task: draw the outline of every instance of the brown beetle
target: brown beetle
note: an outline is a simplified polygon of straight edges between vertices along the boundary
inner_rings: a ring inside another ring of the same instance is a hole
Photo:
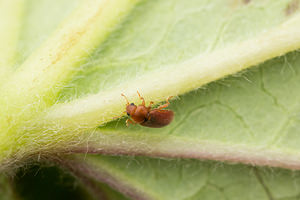
[[[131,117],[131,119],[127,119],[126,124],[128,127],[129,123],[134,124],[138,123],[139,124],[143,126],[154,128],[160,128],[165,126],[169,124],[173,119],[174,115],[173,111],[169,110],[161,110],[164,108],[168,107],[170,103],[169,104],[169,99],[173,98],[172,97],[172,96],[168,98],[167,97],[166,104],[162,105],[155,109],[150,108],[151,107],[153,103],[152,100],[147,108],[145,105],[145,101],[138,91],[137,92],[139,96],[139,97],[142,101],[141,105],[137,106],[133,103],[129,103],[128,99],[127,98],[124,94],[121,94],[125,99],[127,103],[126,105],[126,109],[127,115]]]

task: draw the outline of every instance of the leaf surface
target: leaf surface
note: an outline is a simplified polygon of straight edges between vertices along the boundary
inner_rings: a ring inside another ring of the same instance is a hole
[[[215,83],[203,89],[184,95],[173,101],[171,107],[176,113],[175,121],[168,127],[161,129],[150,129],[139,127],[125,128],[124,121],[111,123],[94,131],[96,127],[117,117],[124,111],[124,100],[120,95],[123,91],[131,101],[137,103],[136,89],[140,91],[148,101],[160,101],[170,95],[178,95],[197,88],[206,83],[251,66],[298,47],[298,25],[300,18],[296,10],[294,13],[287,12],[291,5],[292,1],[251,1],[251,3],[226,1],[212,1],[206,2],[190,1],[187,5],[181,2],[159,1],[141,1],[115,31],[90,56],[81,66],[71,82],[60,92],[59,103],[49,108],[42,116],[38,115],[39,122],[29,127],[38,138],[41,131],[48,137],[41,143],[59,151],[140,154],[154,156],[187,157],[235,161],[292,168],[299,168],[297,150],[284,145],[279,145],[281,138],[281,127],[297,114],[297,98],[287,98],[290,102],[279,102],[277,95],[272,90],[278,90],[278,76],[291,78],[295,81],[287,82],[285,87],[292,87],[289,91],[283,90],[294,97],[297,90],[297,68],[298,64],[297,53],[292,53],[287,56],[270,61],[253,70]],[[155,23],[153,16],[159,17],[161,23]],[[281,106],[287,103],[293,103],[293,107]],[[215,23],[206,20],[207,18],[214,19]],[[257,16],[265,16],[257,20]],[[189,34],[183,34],[183,30]],[[277,94],[283,96],[287,94]]]
[[[110,198],[124,198],[97,182],[104,182],[130,197],[136,199],[263,199],[289,200],[299,198],[299,174],[288,170],[250,167],[245,165],[232,165],[209,161],[205,162],[179,158],[198,158],[299,169],[299,86],[300,54],[296,51],[300,46],[300,17],[298,0],[200,0],[152,0],[92,0],[80,1],[64,0],[60,1],[44,0],[0,0],[0,53],[1,57],[0,66],[0,157],[1,169],[9,169],[18,161],[22,162],[29,157],[39,160],[60,153],[96,153],[144,155],[154,157],[178,157],[177,161],[140,157],[95,157],[87,155],[85,160],[61,162],[80,178],[96,184],[96,190],[102,190]],[[160,102],[170,95],[175,96],[170,107],[175,113],[175,120],[164,129],[151,129],[138,126],[125,127],[125,119],[112,121],[123,113],[125,103],[120,94],[125,93],[132,102],[138,103],[137,90],[149,101]],[[4,192],[7,197],[11,194],[8,187]],[[6,179],[0,179],[0,185],[6,183]],[[254,66],[256,67],[243,72],[239,71]]]
[[[300,176],[299,172],[273,168],[260,168],[237,164],[231,165],[218,162],[207,162],[189,159],[155,159],[142,157],[94,156],[89,155],[82,160],[83,156],[74,160],[69,160],[72,170],[98,181],[107,183],[116,189],[124,193],[133,199],[145,199],[166,200],[170,199],[183,200],[205,199],[238,200],[250,200],[254,199],[261,200],[290,200],[299,198],[299,192]]]
[[[165,157],[178,157],[223,160],[296,169],[300,169],[298,144],[299,106],[299,80],[300,52],[287,53],[300,48],[300,14],[295,0],[235,1],[231,0],[191,1],[159,1],[115,0],[61,1],[58,5],[49,0],[13,1],[0,9],[11,12],[3,12],[10,23],[0,23],[1,31],[6,29],[15,34],[1,34],[0,39],[3,43],[1,70],[3,78],[0,87],[0,156],[1,168],[5,169],[13,163],[28,157],[40,159],[56,152],[130,154]],[[130,186],[129,192],[116,188],[133,198],[148,197],[154,199],[196,199],[207,195],[211,198],[236,198],[246,192],[245,199],[284,198],[296,198],[298,190],[276,195],[276,190],[268,192],[267,182],[260,173],[266,169],[257,170],[246,166],[224,166],[220,172],[212,172],[216,163],[184,160],[169,162],[155,159],[137,158],[141,164],[141,170],[134,164],[124,168],[129,162],[106,157],[101,160],[91,161],[96,170],[106,170],[107,174],[116,179],[115,186],[123,182]],[[126,128],[124,119],[110,122],[123,112],[125,103],[120,94],[125,93],[131,101],[138,103],[137,90],[141,92],[148,101],[160,102],[170,95],[175,96],[170,107],[177,114],[172,124],[162,129],[149,129],[138,126]],[[287,183],[298,180],[292,178],[289,171],[280,170],[273,173]],[[160,161],[168,177],[161,180],[161,184],[155,184],[160,168]],[[198,89],[203,85],[259,64],[259,66]],[[274,188],[278,187],[277,179],[268,181]],[[240,182],[250,184],[247,188],[240,187]],[[229,180],[229,190],[221,184]],[[148,173],[153,177],[146,181]],[[280,176],[282,171],[289,174]],[[193,176],[187,172],[196,172]]]
[[[89,139],[82,142],[75,152],[111,153],[132,154],[154,156],[181,157],[236,161],[251,164],[267,165],[299,169],[299,136],[298,132],[299,122],[300,99],[299,95],[300,77],[299,73],[300,67],[300,53],[294,52],[279,58],[274,59],[235,77],[226,78],[219,82],[213,83],[202,89],[186,94],[171,102],[170,109],[175,112],[175,119],[168,127],[158,129],[143,127],[138,125],[125,127],[125,119],[117,120],[86,134]]]

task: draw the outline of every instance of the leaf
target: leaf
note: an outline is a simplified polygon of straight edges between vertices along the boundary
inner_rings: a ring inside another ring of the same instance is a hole
[[[274,20],[274,26],[262,28],[253,24],[253,19],[244,22],[246,27],[239,27],[241,29],[236,39],[230,39],[223,41],[223,37],[234,37],[236,32],[232,33],[230,28],[223,28],[239,22],[241,15],[254,8],[252,7],[245,8],[243,4],[236,8],[231,7],[229,2],[223,2],[226,9],[224,14],[234,9],[236,16],[229,16],[226,22],[221,18],[216,18],[220,21],[214,30],[214,36],[203,31],[206,36],[199,36],[199,32],[194,33],[195,26],[189,26],[193,21],[188,14],[175,12],[180,20],[187,20],[188,27],[181,27],[184,25],[174,20],[168,23],[176,23],[162,35],[153,35],[153,28],[146,29],[141,24],[155,24],[152,17],[143,22],[128,19],[119,31],[112,35],[100,50],[96,51],[87,64],[77,75],[66,91],[61,94],[62,100],[67,101],[75,97],[75,100],[68,103],[64,103],[53,106],[45,117],[46,122],[58,124],[63,128],[74,131],[80,128],[93,128],[98,125],[107,122],[120,115],[124,109],[124,99],[119,95],[123,92],[133,100],[137,101],[136,91],[141,90],[146,99],[154,101],[162,101],[169,96],[182,94],[198,88],[204,84],[236,72],[287,52],[299,48],[298,40],[300,19],[300,15],[296,15],[292,18],[276,22],[274,16],[263,20]],[[152,34],[148,37],[157,37],[157,45],[148,53],[127,55],[135,45],[140,45],[139,38],[131,38],[136,35],[141,35],[145,33]],[[146,2],[133,15],[145,15],[142,9],[155,10],[147,7],[154,6],[160,13],[151,13],[151,16],[156,14],[162,18],[169,18],[169,14],[160,10],[161,5],[155,2],[150,3]],[[195,37],[199,39],[198,43],[193,41],[193,46],[186,47],[186,39],[172,37],[181,37],[180,31],[189,29],[196,35],[185,36],[190,38]],[[200,27],[207,26],[206,16],[201,10],[192,14],[192,17],[199,12],[203,23],[196,22]],[[211,8],[206,12],[218,13],[221,6],[211,2]],[[174,43],[176,39],[176,46],[172,52],[169,47],[169,53],[166,49],[169,43]],[[218,29],[223,30],[222,35],[218,35]],[[204,42],[208,43],[207,48],[202,47]],[[196,1],[200,6],[208,6],[206,2],[202,5]],[[163,43],[158,42],[166,35]],[[113,50],[116,45],[120,51]],[[253,9],[260,10],[261,5]],[[101,55],[106,59],[98,59]],[[167,16],[160,16],[162,12]],[[196,48],[193,53],[192,48]],[[159,55],[163,53],[163,58]]]
[[[25,61],[28,56],[36,50],[42,43],[46,41],[49,36],[57,29],[60,24],[79,4],[80,0],[74,0],[72,1],[68,0],[64,0],[58,1],[54,3],[50,1],[46,0],[36,1],[38,0],[23,0],[23,13],[22,18],[18,21],[21,25],[20,35],[18,39],[17,52],[16,50],[18,65]]]
[[[145,199],[166,200],[170,199],[183,200],[203,199],[240,200],[267,200],[274,199],[291,200],[299,198],[299,192],[300,176],[299,172],[273,168],[260,168],[242,165],[231,165],[218,162],[206,162],[189,159],[179,159],[175,160],[169,159],[157,159],[141,157],[95,156],[88,155],[83,161],[83,156],[74,160],[64,161],[64,165],[69,167],[72,171],[101,182],[105,182],[133,199]]]
[[[298,132],[300,103],[299,99],[300,73],[300,55],[297,51],[279,58],[271,60],[236,77],[230,77],[218,82],[210,84],[204,89],[186,94],[171,102],[170,109],[175,112],[175,120],[168,126],[161,129],[151,129],[140,126],[125,127],[125,120],[118,120],[99,128],[95,131],[86,133],[82,138],[88,137],[88,139],[81,141],[81,145],[73,148],[73,152],[93,153],[128,154],[146,155],[154,157],[179,157],[234,161],[249,164],[275,166],[296,169],[300,168],[299,158],[300,158],[298,142],[300,138]]]
[[[71,0],[62,0],[52,4],[51,1],[43,0],[39,1],[35,0],[13,0],[9,1],[5,0],[1,0],[0,3],[1,15],[1,19],[5,19],[0,21],[1,36],[0,34],[1,46],[1,68],[0,66],[1,74],[1,78],[7,78],[3,75],[12,73],[13,67],[21,64],[41,43],[45,41],[48,36],[56,29],[58,25],[74,8],[78,3],[79,0],[69,1]]]
[[[205,63],[226,65],[226,59],[230,61],[228,67],[236,62],[240,64],[246,60],[242,53],[241,61],[238,62],[234,54],[227,49],[232,49],[232,42],[240,46],[241,42],[231,41],[226,49],[230,54],[225,56],[219,53],[217,48],[210,53],[203,53],[199,42],[198,53],[195,49],[195,55],[188,55],[182,57],[175,69],[173,64],[158,65],[164,61],[154,53],[154,55],[142,54],[133,59],[134,61],[127,62],[128,51],[134,46],[136,38],[122,50],[121,46],[133,36],[143,32],[152,33],[140,25],[146,21],[136,22],[135,18],[126,22],[121,29],[111,36],[102,48],[91,57],[89,63],[78,74],[67,89],[61,93],[61,101],[67,101],[72,98],[77,99],[70,103],[63,103],[53,106],[45,119],[54,124],[54,131],[58,126],[65,135],[68,131],[72,135],[67,138],[76,144],[67,149],[63,147],[62,151],[122,154],[133,154],[153,156],[181,157],[236,161],[251,164],[277,166],[295,169],[299,169],[299,155],[297,145],[291,146],[281,141],[285,136],[280,136],[294,126],[299,108],[298,99],[298,73],[299,59],[298,53],[292,53],[287,56],[270,61],[261,65],[257,68],[210,85],[203,90],[187,94],[172,102],[171,109],[175,111],[176,116],[174,122],[169,126],[163,129],[151,129],[140,127],[127,128],[124,121],[117,121],[95,130],[78,135],[77,142],[74,135],[78,132],[83,133],[87,128],[92,128],[97,125],[110,120],[124,110],[124,101],[120,95],[125,85],[126,93],[133,94],[133,101],[137,102],[136,90],[144,87],[145,80],[131,78],[140,75],[149,77],[146,89],[141,91],[148,101],[157,99],[161,100],[166,94],[173,95],[180,92],[180,87],[194,87],[199,86],[195,82],[202,79],[201,74],[196,73],[195,80],[191,76],[199,68],[196,64],[194,68],[185,64],[198,59],[203,54],[208,57],[198,63]],[[258,9],[259,7],[248,7],[241,4],[234,20],[240,20],[239,16],[252,9]],[[144,6],[152,6],[160,8],[156,3],[147,3],[135,12],[144,17]],[[135,33],[123,31],[129,26],[132,31],[132,27],[138,27]],[[176,74],[183,76],[185,69],[189,69],[186,78],[180,79]],[[160,48],[166,48],[163,42],[162,47],[158,44],[153,51],[160,52]],[[207,33],[206,40],[211,42],[216,39]],[[174,62],[171,58],[179,58],[170,52],[169,62]],[[155,67],[159,68],[161,75],[152,71]],[[121,50],[115,50],[109,46],[118,46]],[[104,55],[105,59],[97,59],[98,55]],[[148,23],[156,25],[151,17]],[[260,51],[263,45],[257,44]],[[227,45],[220,44],[220,49]],[[96,96],[89,94],[99,92]],[[245,29],[251,25],[252,21],[248,21],[249,25]],[[203,73],[209,71],[205,67]],[[248,35],[240,36],[247,39]],[[181,45],[186,45],[185,39]],[[227,32],[223,34],[237,34]],[[269,2],[268,6],[274,9]],[[248,57],[253,60],[257,57]],[[167,70],[164,75],[164,66]],[[187,84],[187,79],[192,79]],[[279,44],[271,40],[275,45]],[[168,79],[174,79],[174,83]]]
[[[300,48],[300,14],[297,10],[298,1],[292,0],[237,1],[229,0],[201,1],[197,0],[185,1],[91,0],[70,2],[65,0],[56,5],[56,1],[45,0],[41,1],[31,0],[4,2],[6,6],[1,7],[2,19],[8,18],[7,23],[0,23],[0,29],[15,33],[0,35],[3,48],[1,56],[0,113],[0,168],[9,171],[31,159],[53,159],[60,153],[91,153],[136,154],[154,156],[202,158],[233,161],[299,169],[297,143],[298,103],[297,94],[299,53],[295,52],[280,58],[275,58]],[[129,191],[119,190],[135,198],[148,197],[153,199],[180,198],[217,197],[227,196],[234,198],[246,197],[262,198],[297,198],[297,187],[289,190],[261,175],[261,171],[242,165],[230,167],[224,165],[224,171],[213,173],[215,164],[184,160],[178,161],[178,168],[171,163],[149,158],[150,167],[140,158],[143,177],[137,177],[139,170],[135,165],[121,170],[129,163],[124,157],[124,163],[107,157],[96,161],[89,160],[86,169],[93,170],[95,176],[104,169],[109,177],[116,180],[113,185],[117,188],[124,182]],[[165,129],[145,129],[138,127],[125,128],[124,121],[107,123],[124,111],[124,101],[119,94],[125,93],[131,101],[137,102],[136,90],[140,91],[148,101],[162,102],[168,95],[179,96],[171,103],[176,113],[175,121]],[[157,173],[160,168],[160,162],[169,175],[166,179],[161,180],[163,187],[155,182],[156,178],[147,180],[147,175]],[[264,62],[261,66],[209,85],[206,89],[198,89],[203,85]],[[280,170],[274,172],[280,183],[298,182],[296,177],[282,175]],[[198,170],[207,172],[215,183],[201,190],[206,174]],[[233,182],[229,190],[222,191],[224,180]],[[59,10],[59,14],[43,15],[48,12],[48,7]],[[277,195],[277,190],[268,191],[267,183],[283,191]],[[187,177],[183,186],[179,186],[182,174]],[[90,182],[99,177],[88,176]],[[249,187],[241,187],[241,182],[247,183]],[[197,179],[193,176],[187,172],[195,172]],[[74,168],[84,165],[81,161]]]
[[[62,85],[68,81],[72,76],[74,67],[77,67],[93,48],[103,42],[119,21],[135,4],[138,1],[132,0],[112,1],[90,0],[83,2],[72,14],[40,48],[29,57],[24,62],[6,81],[0,89],[3,96],[0,100],[1,111],[0,116],[0,121],[1,125],[0,130],[0,160],[5,161],[9,154],[19,152],[24,158],[24,151],[15,145],[16,141],[22,146],[30,145],[26,153],[29,153],[29,149],[32,145],[33,135],[30,140],[18,140],[21,138],[28,138],[24,134],[24,125],[40,111],[55,103],[57,97],[57,93]]]
[[[129,12],[136,2],[124,1],[125,8],[118,13],[114,13],[106,28],[98,30],[93,21],[90,25],[87,19],[95,19],[90,7],[97,11],[95,4],[83,3],[70,16],[35,53],[30,56],[9,79],[2,88],[2,93],[6,96],[2,100],[1,128],[3,133],[2,146],[3,158],[7,153],[18,154],[14,155],[20,159],[30,155],[48,151],[65,152],[70,152],[86,146],[79,146],[78,143],[88,140],[90,134],[82,134],[106,122],[110,121],[124,111],[124,102],[119,93],[124,92],[132,101],[137,99],[135,92],[138,88],[147,100],[160,101],[170,95],[178,95],[198,88],[206,83],[298,48],[300,44],[299,32],[300,14],[285,14],[290,1],[280,1],[252,2],[248,4],[244,2],[234,3],[230,1],[218,1],[204,2],[192,1],[188,4],[184,4],[180,1],[176,2],[164,1],[141,1],[124,20],[117,24],[115,19],[121,14]],[[82,40],[87,42],[73,43],[72,37],[77,35],[75,31],[86,30]],[[110,143],[106,151],[117,150],[120,146],[120,142]],[[112,2],[107,8],[107,16],[116,4]],[[151,48],[140,55],[141,48],[148,49],[150,44],[155,44]],[[58,55],[64,55],[59,62],[52,64]],[[254,19],[259,16],[264,16],[258,25]],[[155,23],[153,16],[158,16],[162,23]],[[104,18],[98,17],[95,23],[101,23]],[[208,16],[215,21],[213,27],[211,21],[206,20]],[[78,13],[85,16],[78,21]],[[100,136],[98,143],[106,142]],[[183,35],[181,30],[188,31],[189,34]],[[17,140],[20,145],[13,146]],[[79,68],[78,73],[74,72],[75,68]],[[142,135],[136,135],[137,140]],[[71,83],[65,84],[72,78]],[[243,161],[250,161],[247,157]],[[190,42],[191,37],[196,39]],[[64,40],[66,34],[68,41]],[[64,50],[66,46],[71,49]],[[164,25],[165,29],[159,29]]]

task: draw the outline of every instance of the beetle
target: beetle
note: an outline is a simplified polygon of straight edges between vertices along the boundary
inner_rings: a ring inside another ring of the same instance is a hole
[[[138,106],[133,103],[129,103],[128,99],[127,98],[124,94],[120,94],[125,98],[126,102],[126,112],[127,114],[130,118],[126,120],[126,126],[129,126],[129,123],[134,124],[139,124],[146,127],[156,128],[160,128],[170,124],[174,117],[174,112],[170,110],[163,110],[163,108],[165,108],[169,106],[169,100],[173,97],[171,96],[166,99],[166,103],[158,107],[159,108],[152,109],[152,105],[155,103],[151,101],[147,107],[145,105],[145,101],[138,91],[137,92],[139,97],[142,101],[142,104],[138,105]]]

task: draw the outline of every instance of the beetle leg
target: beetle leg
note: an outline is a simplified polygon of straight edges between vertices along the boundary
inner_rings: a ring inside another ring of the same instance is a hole
[[[143,97],[142,97],[138,91],[137,92],[139,97],[142,101],[142,104],[140,105],[145,106],[145,101]]]
[[[172,96],[171,96],[166,99],[166,103],[158,107],[157,109],[160,110],[169,106],[170,103],[169,102],[170,99],[174,97]]]
[[[137,124],[135,122],[130,119],[127,119],[126,122],[126,126],[129,127],[129,124]]]
[[[152,106],[154,103],[152,100],[149,104],[149,106],[147,108],[148,111],[151,111],[152,107]]]
[[[130,104],[126,96],[122,93],[121,92],[121,96],[123,96],[124,97],[126,101],[126,105],[129,105]]]

